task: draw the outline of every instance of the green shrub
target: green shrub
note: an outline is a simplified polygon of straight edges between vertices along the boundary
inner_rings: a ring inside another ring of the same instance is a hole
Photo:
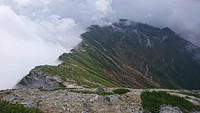
[[[182,111],[185,113],[188,113],[190,111],[198,111],[200,110],[200,106],[193,105],[192,103],[184,99],[184,98],[172,95],[171,95],[166,92],[159,91],[159,92],[154,91],[150,92],[148,91],[144,91],[143,93],[142,91],[141,97],[143,109],[149,111],[153,113],[159,113],[160,106],[165,104],[166,105],[170,105],[176,107],[177,107]]]
[[[13,104],[9,102],[0,100],[0,113],[42,113],[39,109],[33,108],[28,108],[23,105],[19,104]]]
[[[86,94],[92,94],[105,95],[112,95],[114,93],[108,92],[96,92],[83,90],[78,91],[76,90],[69,90],[72,92]]]
[[[124,94],[131,91],[128,89],[122,88],[117,89],[113,90],[113,93],[117,94],[121,94],[119,95]]]

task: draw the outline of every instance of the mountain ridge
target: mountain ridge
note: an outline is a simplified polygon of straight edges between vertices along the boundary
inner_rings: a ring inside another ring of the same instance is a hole
[[[63,84],[58,87],[66,87],[66,84],[72,81],[78,86],[89,87],[119,87],[117,86],[133,88],[157,88],[161,87],[166,88],[178,88],[195,89],[200,88],[199,82],[200,80],[200,75],[199,54],[200,48],[181,38],[173,31],[167,27],[162,29],[153,27],[147,24],[140,23],[129,21],[125,19],[120,19],[119,22],[113,23],[112,25],[104,26],[93,25],[89,27],[87,31],[81,35],[83,39],[82,43],[78,45],[78,47],[72,50],[72,53],[64,53],[58,58],[64,62],[57,66],[41,66],[37,71],[45,73],[42,77],[45,79],[42,82],[49,82],[44,78],[48,75],[55,76],[59,76],[62,81],[52,79],[59,84]],[[41,83],[37,76],[31,73],[22,79],[16,86],[16,88],[29,88],[28,85]],[[31,88],[36,88],[41,87],[48,88],[45,84],[36,86]]]

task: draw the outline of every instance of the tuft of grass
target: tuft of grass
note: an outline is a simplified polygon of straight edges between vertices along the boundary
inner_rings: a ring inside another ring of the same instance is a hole
[[[122,88],[117,89],[113,90],[113,93],[122,95],[123,94],[128,93],[126,92],[130,92],[130,90],[128,89]]]
[[[104,95],[102,96],[107,95],[112,95],[114,93],[110,92],[97,92],[91,91],[81,90],[77,91],[79,90],[69,90],[69,91],[77,93],[88,94],[93,94]]]
[[[142,91],[141,97],[143,109],[149,111],[153,113],[159,113],[160,106],[165,104],[166,105],[170,105],[176,107],[177,107],[182,111],[185,113],[191,112],[194,111],[198,111],[200,110],[200,106],[195,105],[181,97],[175,96],[176,95],[171,95],[166,92],[160,91],[158,92],[154,91],[150,92],[148,91],[144,91],[143,93]]]
[[[9,102],[0,100],[0,113],[44,113],[38,109],[34,108],[28,108],[21,104],[13,104]]]

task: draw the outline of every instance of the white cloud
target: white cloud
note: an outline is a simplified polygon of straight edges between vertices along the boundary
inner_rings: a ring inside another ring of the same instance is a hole
[[[0,7],[0,35],[1,33],[0,42],[0,56],[1,54],[0,61],[0,89],[11,88],[24,76],[33,68],[38,65],[45,64],[57,64],[56,60],[58,56],[65,52],[70,52],[68,51],[82,41],[79,37],[83,31],[77,27],[79,25],[71,18],[62,18],[58,15],[45,16],[42,18],[33,19],[29,16],[17,14],[11,7],[2,3]]]
[[[13,3],[19,6],[24,7],[22,6],[27,6],[33,3],[35,1],[31,0],[13,0]]]
[[[112,1],[110,0],[98,0],[95,2],[95,6],[97,11],[98,12],[102,15],[98,15],[101,17],[104,17],[111,16],[109,15],[113,12],[112,9],[111,5]]]
[[[79,1],[69,0],[5,0],[0,2],[0,35],[1,33],[0,42],[0,55],[1,53],[0,62],[0,89],[7,88],[11,88],[15,84],[33,68],[37,65],[46,64],[56,64],[55,62],[58,56],[63,53],[67,52],[81,42],[80,35],[82,33],[85,31],[86,27],[92,24],[98,24],[101,19],[109,16],[112,12],[111,1],[103,0],[83,0]]]
[[[135,21],[147,23],[159,27],[169,27],[183,35],[185,39],[189,40],[198,45],[200,45],[200,31],[199,33],[200,25],[200,17],[199,13],[200,7],[200,0],[0,0],[0,72],[0,89],[5,88],[11,88],[16,82],[18,80],[27,74],[34,66],[42,64],[55,64],[56,58],[61,54],[76,46],[81,40],[78,36],[86,30],[84,29],[92,24],[99,24],[103,25],[108,24],[121,18],[126,18]]]
[[[62,1],[60,0],[10,0],[12,3],[18,7],[28,7],[32,5],[48,5],[52,3],[54,1]]]
[[[0,62],[0,89],[11,88],[24,76],[28,73],[28,71],[35,67],[33,66],[44,64],[50,64],[54,65],[57,64],[56,60],[58,56],[57,55],[61,54],[64,52],[70,51],[61,46],[50,43],[47,43],[42,40],[38,39],[26,39],[28,40],[16,39],[14,35],[10,35],[7,33],[3,33],[3,35],[1,31],[1,36],[6,37],[5,39],[0,38],[1,43],[0,44],[0,55],[1,53]]]

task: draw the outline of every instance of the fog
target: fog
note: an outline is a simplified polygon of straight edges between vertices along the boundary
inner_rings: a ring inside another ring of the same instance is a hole
[[[131,20],[137,21],[150,24],[151,25],[158,27],[168,27],[175,31],[179,34],[184,38],[190,41],[199,46],[200,46],[200,31],[199,33],[200,25],[200,15],[199,10],[200,12],[200,1],[198,0],[113,0],[112,7],[114,11],[117,18],[127,18]]]
[[[69,52],[73,48],[81,42],[80,34],[85,32],[87,27],[93,24],[105,25],[116,21],[121,18],[125,18],[131,20],[150,24],[160,28],[165,27],[170,27],[184,38],[199,46],[200,46],[199,32],[200,26],[200,14],[198,13],[200,9],[200,0],[0,0],[0,89],[12,88],[21,78],[28,74],[28,72],[36,66],[45,64],[56,65],[60,62],[57,61],[58,56],[65,52]]]

